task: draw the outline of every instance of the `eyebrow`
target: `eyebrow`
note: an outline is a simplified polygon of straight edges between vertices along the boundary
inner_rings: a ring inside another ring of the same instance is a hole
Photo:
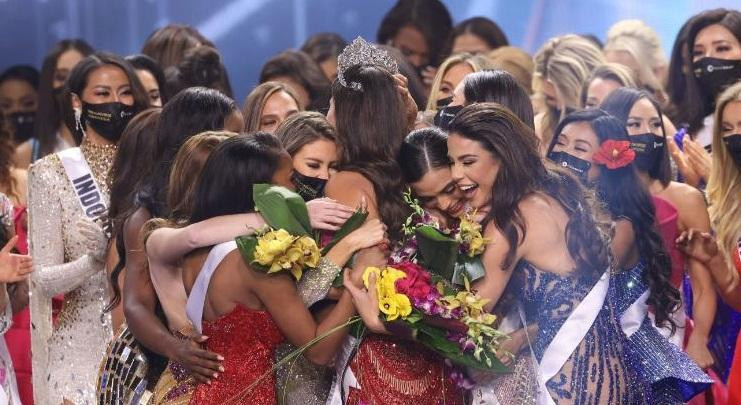
[[[575,144],[579,143],[584,144],[591,147],[592,145],[592,143],[585,140],[579,139],[578,139],[574,141]]]
[[[476,158],[479,156],[475,154],[465,154],[460,156],[459,155],[458,159],[463,159],[471,157]]]

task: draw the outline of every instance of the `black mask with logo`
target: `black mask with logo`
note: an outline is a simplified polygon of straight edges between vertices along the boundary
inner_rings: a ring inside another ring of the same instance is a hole
[[[36,111],[30,111],[28,112],[16,112],[9,115],[8,119],[12,126],[13,125],[15,132],[14,139],[16,143],[22,143],[29,139],[33,136],[33,129],[35,121]]]
[[[637,168],[642,171],[649,171],[657,160],[659,160],[664,152],[665,144],[665,138],[651,133],[643,133],[645,134],[633,135],[629,137],[632,149],[635,151],[636,155],[634,163]]]
[[[590,162],[561,151],[551,151],[547,156],[548,159],[558,165],[568,169],[578,177],[583,184],[588,184],[588,172],[591,167],[591,163]]]
[[[291,180],[296,188],[296,192],[307,202],[317,198],[323,197],[327,180],[315,177],[306,176],[294,170]]]
[[[437,100],[436,102],[436,106],[438,110],[442,109],[442,108],[446,107],[452,102],[453,98],[454,97],[451,96],[443,98]]]
[[[83,103],[83,119],[99,134],[108,140],[115,143],[119,140],[124,129],[128,123],[136,113],[135,107],[124,104],[120,102],[114,102],[94,104]]]
[[[724,89],[741,79],[741,60],[729,60],[707,57],[705,57],[693,63],[693,68],[694,74],[711,99],[715,99]]]
[[[727,150],[736,164],[738,169],[741,170],[741,134],[731,134],[733,135],[724,136],[723,141]]]
[[[438,110],[434,118],[434,124],[440,128],[444,130],[449,130],[450,124],[458,113],[465,107],[461,105],[457,105],[455,106],[447,106],[442,108]]]

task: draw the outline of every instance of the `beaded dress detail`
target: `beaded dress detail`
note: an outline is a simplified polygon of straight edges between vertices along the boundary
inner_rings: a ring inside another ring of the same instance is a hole
[[[625,338],[614,313],[612,304],[608,297],[586,334],[558,372],[546,383],[546,387],[556,404],[590,404],[631,405],[651,403],[649,384],[636,374],[634,362],[626,348]],[[563,324],[594,286],[594,282],[574,275],[563,276],[540,270],[522,260],[515,271],[522,288],[520,298],[531,321],[538,322],[538,332],[533,342],[533,352],[539,362]]]
[[[29,171],[29,221],[30,251],[34,259],[34,271],[31,275],[31,291],[30,304],[32,327],[32,359],[36,404],[59,404],[65,398],[78,405],[95,403],[95,386],[98,368],[112,334],[111,316],[104,311],[108,298],[108,283],[104,266],[88,255],[84,237],[77,232],[76,222],[85,216],[60,159],[56,154],[51,154],[33,164]],[[109,199],[108,175],[116,149],[116,145],[96,145],[85,139],[80,147],[105,201]],[[57,327],[52,327],[52,297],[64,292],[64,306],[59,315]]]
[[[647,380],[651,382],[652,386],[654,401],[661,404],[681,404],[689,401],[692,397],[709,388],[712,381],[690,358],[675,345],[671,343],[654,328],[651,320],[643,310],[643,319],[638,328],[628,338],[628,349],[638,360],[638,371]],[[617,313],[622,315],[635,303],[648,288],[642,277],[646,269],[644,262],[640,262],[632,268],[613,275],[611,287]]]

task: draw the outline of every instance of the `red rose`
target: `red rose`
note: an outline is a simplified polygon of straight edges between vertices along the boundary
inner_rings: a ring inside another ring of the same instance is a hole
[[[432,290],[430,274],[420,266],[411,262],[404,262],[393,266],[397,269],[405,273],[406,277],[400,279],[395,282],[395,286],[398,292],[408,296],[413,299],[415,298],[421,300],[426,299]]]
[[[609,169],[616,169],[629,165],[635,158],[635,151],[630,146],[630,141],[607,140],[600,145],[600,149],[593,155],[593,161],[598,164],[604,165]]]

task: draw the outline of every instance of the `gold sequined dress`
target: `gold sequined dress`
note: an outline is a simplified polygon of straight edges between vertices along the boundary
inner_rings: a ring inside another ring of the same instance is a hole
[[[31,277],[32,364],[35,403],[55,405],[66,399],[78,405],[95,403],[95,386],[100,359],[104,356],[107,343],[112,337],[111,316],[103,311],[108,299],[108,283],[104,266],[88,255],[83,237],[78,233],[76,223],[84,214],[59,157],[53,153],[31,165],[28,176],[29,192],[28,204],[29,218],[30,252],[34,259],[34,271]],[[96,145],[85,139],[80,147],[106,202],[110,199],[107,179],[116,149],[115,145]],[[52,325],[51,298],[59,293],[64,293],[64,304],[56,326]]]

